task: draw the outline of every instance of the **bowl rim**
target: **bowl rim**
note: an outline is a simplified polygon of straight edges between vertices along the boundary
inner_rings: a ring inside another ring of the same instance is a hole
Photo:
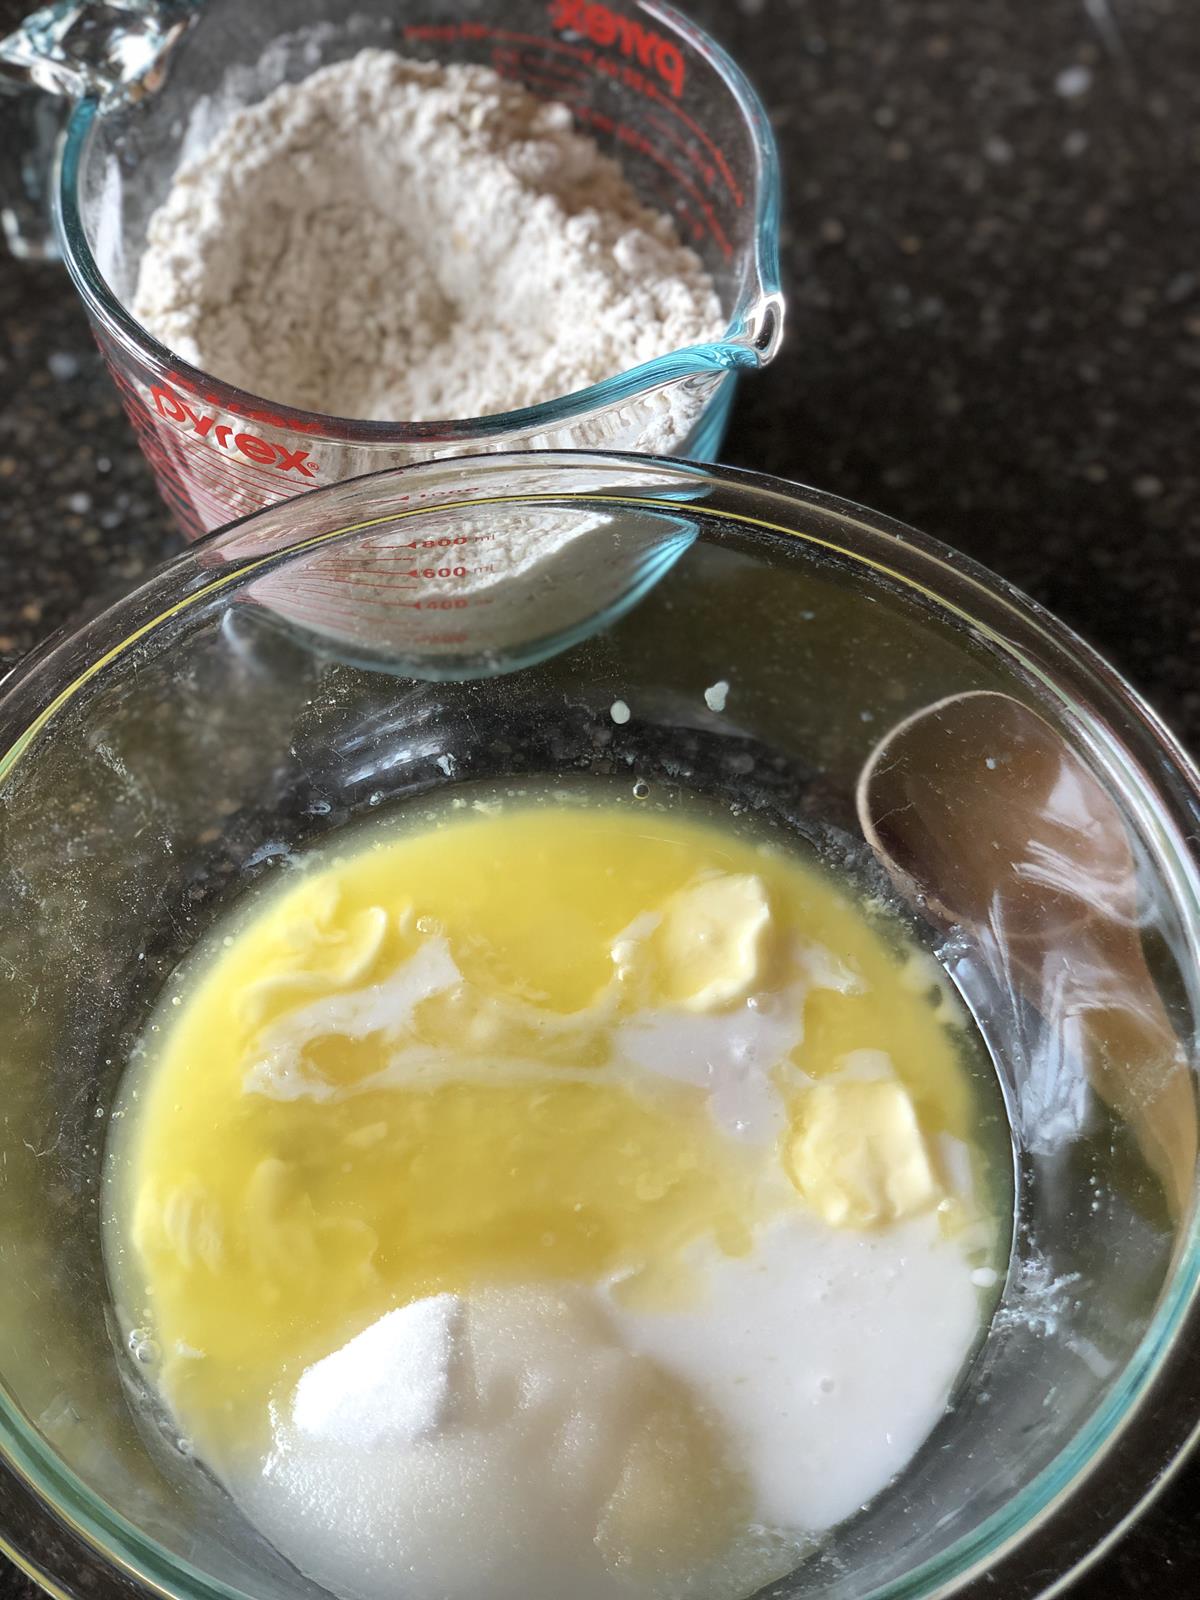
[[[303,505],[306,522],[319,501],[382,481],[447,480],[472,485],[454,497],[388,514],[388,520],[458,510],[479,502],[595,501],[662,507],[736,524],[837,554],[878,581],[896,583],[929,609],[947,611],[1016,665],[1058,703],[1087,752],[1113,780],[1151,839],[1200,940],[1200,774],[1158,716],[1096,651],[1015,586],[928,536],[839,497],[761,473],[666,458],[593,451],[536,451],[436,459],[330,485],[218,529],[159,568],[119,601],[73,633],[62,632],[28,657],[0,688],[0,786],[42,730],[82,686],[134,644],[193,604],[314,543],[308,534],[222,566],[204,559],[260,518],[286,519],[288,508]],[[1186,1348],[1200,1348],[1200,1207],[1194,1207],[1151,1322],[1111,1391],[1049,1464],[1009,1502],[941,1553],[871,1591],[864,1600],[939,1600],[951,1594],[992,1598],[999,1578],[1010,1600],[1052,1594],[1116,1540],[1200,1437],[1200,1362]],[[168,1553],[100,1499],[46,1447],[9,1397],[0,1378],[0,1459],[105,1562],[170,1600],[255,1600]],[[532,494],[508,487],[525,470],[564,475],[563,490]],[[620,492],[567,486],[572,469],[586,469],[590,482],[609,471]],[[356,521],[322,538],[348,538],[362,523]]]

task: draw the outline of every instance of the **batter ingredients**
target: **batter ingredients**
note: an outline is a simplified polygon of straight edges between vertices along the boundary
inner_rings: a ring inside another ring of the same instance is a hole
[[[381,821],[312,852],[279,888],[220,925],[168,989],[129,1085],[109,1166],[108,1249],[121,1320],[135,1350],[161,1352],[154,1378],[179,1427],[254,1523],[304,1572],[347,1600],[430,1600],[744,1596],[793,1567],[811,1538],[883,1489],[930,1432],[986,1317],[1001,1239],[979,1144],[983,1104],[965,1064],[963,1022],[929,962],[801,858],[677,801],[657,805],[602,787],[457,797],[402,827]]]
[[[424,64],[370,48],[233,114],[209,148],[181,166],[150,225],[132,309],[154,336],[201,369],[271,400],[342,417],[421,421],[471,417],[533,405],[582,388],[680,347],[720,337],[725,324],[711,278],[694,252],[681,244],[670,219],[643,206],[615,163],[573,128],[571,113],[480,66]],[[678,395],[647,411],[644,448],[666,448],[684,438],[699,410],[699,398]]]

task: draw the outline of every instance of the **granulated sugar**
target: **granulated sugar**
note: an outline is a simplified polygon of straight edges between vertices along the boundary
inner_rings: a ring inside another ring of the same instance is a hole
[[[450,1398],[450,1370],[461,1307],[457,1298],[444,1293],[391,1311],[341,1348],[307,1369],[297,1384],[292,1405],[292,1421],[299,1433],[309,1439],[367,1450],[383,1446],[407,1446],[433,1433],[445,1420]]]
[[[643,206],[615,162],[575,129],[567,106],[544,102],[483,66],[418,63],[382,50],[365,50],[234,114],[206,151],[182,165],[150,225],[133,310],[154,335],[192,364],[271,400],[329,414],[366,419],[420,421],[472,417],[528,406],[567,394],[683,346],[720,337],[725,324],[711,278],[696,253],[681,244],[670,219]],[[659,414],[651,444],[661,448],[687,431],[700,404],[683,395]]]
[[[570,1595],[576,1600],[737,1600],[794,1567],[805,1540],[753,1526],[704,1549],[705,1522],[718,1525],[741,1481],[712,1456],[713,1425],[662,1368],[614,1340],[602,1299],[585,1289],[567,1287],[493,1287],[465,1297],[446,1294],[398,1308],[303,1374],[289,1419],[281,1408],[262,1459],[251,1452],[222,1474],[241,1509],[298,1569],[343,1600],[528,1600],[529,1594]]]

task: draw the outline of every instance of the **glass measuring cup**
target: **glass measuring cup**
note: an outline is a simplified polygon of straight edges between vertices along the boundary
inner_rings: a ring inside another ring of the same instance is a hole
[[[293,870],[302,847],[359,818],[460,783],[605,776],[632,785],[682,785],[811,843],[838,872],[854,871],[870,848],[855,801],[865,779],[939,776],[945,746],[896,748],[916,717],[973,698],[981,721],[955,725],[956,772],[989,771],[1003,703],[1104,796],[1132,895],[1092,904],[1093,951],[1132,939],[1144,950],[1180,1060],[1147,1062],[1178,1091],[1170,1110],[1192,1139],[1169,1187],[1149,1156],[1140,1117],[1163,1084],[1140,1081],[1135,1105],[1088,1071],[1079,1048],[1079,989],[987,988],[987,931],[968,926],[940,953],[979,1008],[1010,1100],[1019,1208],[1012,1266],[992,1332],[928,1445],[883,1495],[818,1543],[795,1574],[769,1591],[780,1600],[1024,1600],[1058,1591],[1063,1577],[1117,1532],[1195,1432],[1200,1411],[1200,1234],[1197,1229],[1195,1031],[1200,1012],[1200,776],[1136,696],[1068,631],[973,565],[870,512],[772,479],[646,457],[547,453],[438,462],[339,485],[268,510],[186,552],[111,609],[25,663],[0,696],[0,965],[10,1006],[0,1040],[0,1467],[0,1537],[58,1593],[89,1600],[320,1600],[324,1594],[264,1545],[197,1464],[128,1400],[108,1331],[96,1202],[105,1126],[129,1044],[176,959],[236,894]],[[1058,829],[1071,817],[1071,784],[1053,795],[1055,825],[1023,887],[1021,908],[1075,960],[1081,931],[1065,917]],[[1028,804],[954,817],[976,866],[1032,818]],[[509,550],[507,598],[494,572],[469,574],[496,604],[444,610],[458,581],[436,575],[500,544]],[[915,923],[938,938],[930,883],[907,858]],[[930,821],[920,783],[881,807],[889,820]],[[339,612],[305,604],[369,572],[370,593],[342,590]],[[592,613],[579,609],[582,572],[605,586]],[[720,712],[704,694],[719,679],[729,688]],[[955,861],[954,833],[934,840]]]
[[[704,460],[715,456],[727,417],[734,373],[766,364],[778,349],[782,328],[777,252],[778,183],[775,147],[766,114],[743,74],[715,43],[670,6],[643,0],[356,0],[346,7],[335,0],[208,0],[199,6],[176,3],[107,9],[109,33],[102,50],[93,21],[84,72],[63,29],[25,29],[18,54],[36,81],[80,94],[63,142],[56,208],[60,247],[141,444],[183,531],[190,537],[314,486],[429,457],[529,447],[643,448],[648,434],[660,450]],[[249,394],[189,365],[152,338],[130,313],[144,231],[180,159],[202,150],[233,110],[366,46],[385,46],[422,59],[484,63],[543,97],[565,101],[605,152],[616,157],[642,200],[670,216],[713,274],[728,325],[721,340],[669,352],[581,391],[508,413],[443,422],[370,422],[312,414]],[[136,75],[125,79],[113,38],[137,24]]]

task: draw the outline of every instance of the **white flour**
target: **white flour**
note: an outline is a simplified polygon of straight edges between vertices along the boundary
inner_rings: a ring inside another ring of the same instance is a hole
[[[380,420],[425,421],[477,416],[528,406],[566,394],[683,346],[720,337],[725,325],[712,280],[696,254],[681,244],[670,219],[643,206],[616,165],[574,128],[568,107],[545,103],[481,66],[418,63],[372,48],[234,113],[208,148],[179,167],[166,200],[151,220],[132,310],[151,332],[192,364],[271,400],[334,415]],[[695,420],[703,397],[675,391],[669,402],[646,410],[646,449],[678,443]]]

